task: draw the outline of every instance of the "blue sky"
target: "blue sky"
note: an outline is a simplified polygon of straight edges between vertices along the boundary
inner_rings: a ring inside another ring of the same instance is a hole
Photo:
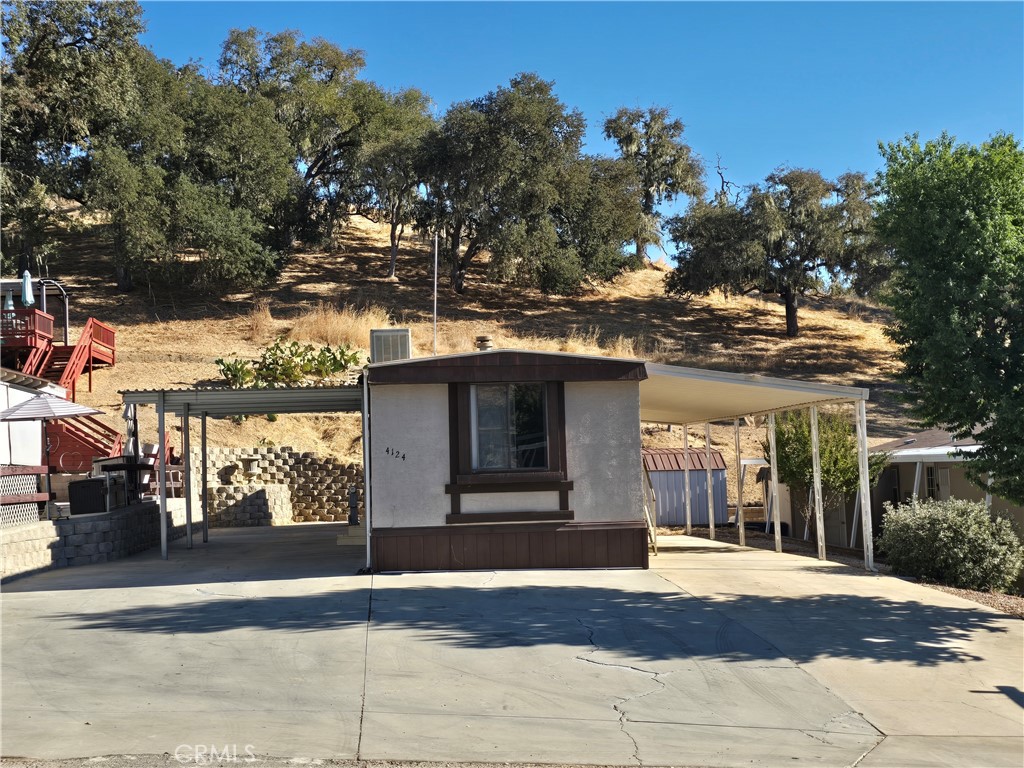
[[[612,153],[600,134],[603,121],[621,106],[664,105],[686,124],[686,140],[711,166],[719,155],[730,179],[741,185],[760,180],[777,166],[816,168],[831,178],[849,169],[872,173],[879,168],[878,141],[894,141],[911,131],[931,139],[944,130],[974,144],[1001,130],[1024,136],[1024,3],[517,3],[143,2],[148,29],[142,40],[158,55],[182,64],[193,58],[213,68],[229,28],[254,26],[269,32],[292,28],[366,53],[364,76],[391,90],[412,85],[431,95],[441,114],[450,103],[482,96],[520,71],[534,71],[554,83],[561,101],[581,110],[588,121],[587,148],[594,153]]]

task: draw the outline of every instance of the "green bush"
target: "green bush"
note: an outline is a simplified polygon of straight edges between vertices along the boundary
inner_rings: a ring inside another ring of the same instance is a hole
[[[991,516],[983,503],[954,499],[939,501],[927,499],[896,506],[886,503],[883,521],[883,532],[878,543],[880,552],[897,575],[912,576],[964,589],[1005,591],[1013,586],[1024,564],[1024,547],[1010,520]]]
[[[269,388],[302,386],[329,381],[359,364],[361,357],[360,353],[345,346],[317,348],[310,344],[302,345],[295,341],[287,343],[279,339],[263,350],[259,360],[253,361],[240,359],[228,360],[219,358],[215,361],[229,388],[265,387]]]

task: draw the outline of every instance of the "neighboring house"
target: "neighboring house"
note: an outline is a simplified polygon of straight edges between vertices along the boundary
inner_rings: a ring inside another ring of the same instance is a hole
[[[518,351],[493,351],[374,364],[368,368],[373,519],[371,537],[376,570],[415,570],[540,567],[646,567],[648,555],[647,534],[643,513],[639,383],[647,377],[644,362]]]
[[[0,465],[40,465],[43,461],[44,449],[41,422],[26,421],[24,422],[0,422]],[[6,368],[0,368],[0,411],[30,399],[38,393],[43,392],[61,397],[66,397],[66,389],[44,379]]]
[[[873,453],[891,453],[890,466],[881,474],[873,492],[872,507],[875,515],[876,531],[880,526],[884,502],[906,502],[914,495],[923,498],[945,499],[954,498],[986,502],[994,513],[1002,512],[1012,517],[1020,531],[1024,532],[1024,508],[997,496],[987,494],[985,489],[970,481],[966,474],[964,463],[967,457],[979,448],[972,438],[956,441],[947,431],[932,429],[876,446]]]

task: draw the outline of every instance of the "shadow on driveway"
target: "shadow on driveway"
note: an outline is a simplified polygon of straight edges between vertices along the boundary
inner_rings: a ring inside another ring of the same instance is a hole
[[[376,587],[388,577],[377,577],[371,597],[367,588],[311,594],[243,597],[222,594],[213,587],[196,589],[197,599],[182,604],[54,614],[46,618],[81,629],[150,634],[204,634],[240,629],[303,633],[363,624],[367,619],[366,601],[369,596],[371,627],[408,629],[455,648],[485,649],[550,645],[589,645],[597,635],[601,648],[649,660],[712,656],[724,661],[775,660],[789,658],[799,663],[821,658],[864,659],[926,667],[981,659],[967,649],[978,633],[1006,633],[1004,616],[984,611],[852,595],[825,594],[812,597],[771,597],[731,595],[710,604],[685,593],[638,592],[600,587],[562,586],[485,587],[441,586]],[[807,623],[809,641],[785,654],[745,626],[746,617],[786,623]],[[849,632],[849,626],[828,620],[836,614],[861,617],[864,631]],[[744,624],[723,615],[723,611],[744,620]]]

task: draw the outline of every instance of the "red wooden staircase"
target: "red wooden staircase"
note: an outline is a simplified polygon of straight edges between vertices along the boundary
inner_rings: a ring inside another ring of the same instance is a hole
[[[46,426],[46,434],[50,444],[51,463],[61,471],[68,472],[91,471],[93,459],[120,456],[123,445],[123,436],[117,431],[91,416],[81,416],[70,419],[48,422]]]
[[[33,308],[0,311],[0,364],[56,383],[67,391],[71,400],[76,400],[78,379],[88,371],[89,390],[92,391],[92,372],[96,367],[111,366],[116,363],[116,333],[113,328],[93,318],[88,319],[75,345],[56,344],[53,339],[54,320],[51,315]],[[119,455],[122,447],[122,435],[117,431],[90,416],[47,423],[47,433],[51,450],[51,464],[63,471],[82,471],[91,469],[93,459]]]
[[[57,383],[69,391],[72,400],[76,400],[77,381],[88,369],[89,383],[89,391],[92,391],[92,373],[94,368],[108,365],[113,366],[116,362],[116,333],[113,328],[93,318],[89,318],[75,346],[50,344],[50,354],[39,360],[37,373],[33,374]]]

